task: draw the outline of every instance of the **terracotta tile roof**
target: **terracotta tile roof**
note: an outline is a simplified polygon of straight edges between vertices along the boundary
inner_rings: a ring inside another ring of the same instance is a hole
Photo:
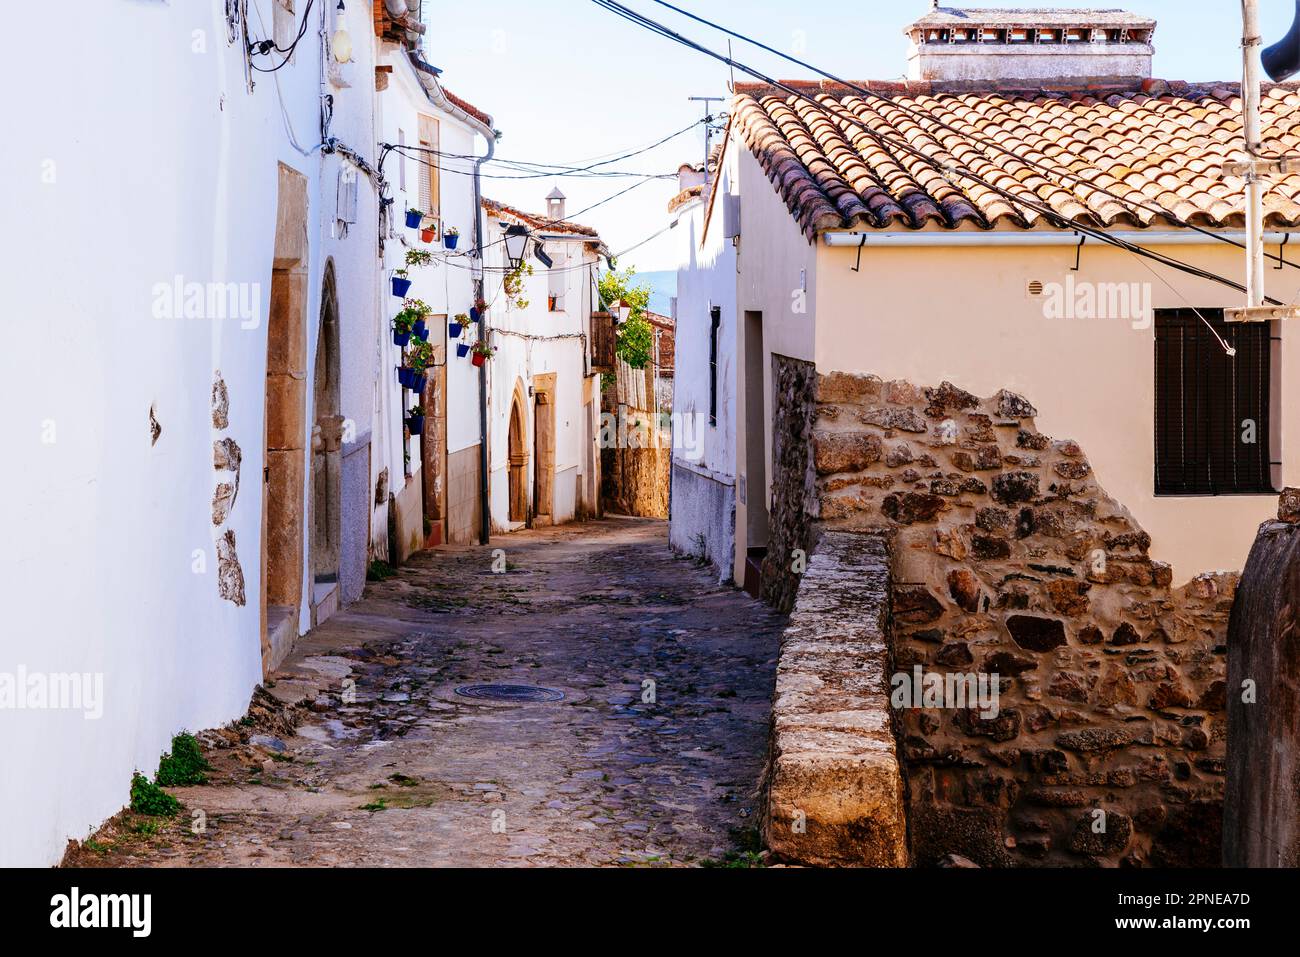
[[[703,194],[704,188],[703,184],[698,184],[681,191],[671,199],[668,205],[668,212],[672,212],[694,199],[699,197]]]
[[[467,101],[453,93],[444,85],[440,85],[444,96],[455,105],[488,127],[493,127],[493,118]]]
[[[670,317],[644,310],[642,314],[659,333],[657,337],[659,352],[658,372],[662,375],[672,375],[674,371],[675,359],[675,321]]]
[[[1053,228],[1046,218],[950,171],[957,163],[1004,190],[1050,206],[1066,220],[1103,228],[1170,228],[1174,221],[1103,195],[1090,185],[1163,209],[1196,226],[1238,228],[1244,227],[1244,181],[1220,177],[1224,160],[1245,158],[1238,88],[1227,84],[1202,86],[1148,79],[1140,89],[956,91],[923,81],[858,84],[882,95],[867,99],[840,84],[788,81],[801,97],[764,84],[738,84],[731,109],[738,138],[752,151],[806,234],[841,228]],[[1262,101],[1267,153],[1300,153],[1300,92],[1294,84],[1267,87]],[[1265,196],[1267,226],[1276,228],[1300,227],[1300,174],[1274,180]],[[970,137],[990,141],[1042,165],[1038,170]],[[935,116],[953,129],[937,127],[899,109],[900,105]],[[893,144],[904,141],[928,158],[924,159]],[[1067,176],[1046,174],[1060,168]]]
[[[495,201],[485,197],[481,203],[487,215],[511,218],[532,229],[548,233],[562,234],[567,233],[591,237],[594,240],[598,240],[599,236],[595,229],[565,220],[554,222],[544,216],[525,212],[509,205]]]

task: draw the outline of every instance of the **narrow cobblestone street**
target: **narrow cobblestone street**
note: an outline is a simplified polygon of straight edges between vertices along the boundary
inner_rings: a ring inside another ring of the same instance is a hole
[[[420,556],[300,642],[243,724],[201,735],[214,768],[209,785],[173,790],[187,811],[155,834],[126,811],[70,855],[69,863],[128,865],[319,865],[323,866],[682,865],[736,858],[752,846],[781,619],[739,591],[716,585],[707,571],[669,553],[660,521],[610,519],[496,538],[489,548],[443,548]],[[560,701],[532,703],[479,702],[455,693],[457,688],[483,682],[538,686],[564,692]],[[506,573],[492,573],[493,549],[505,549]],[[206,818],[202,834],[189,831],[196,810]],[[349,680],[355,681],[355,701],[341,703]]]

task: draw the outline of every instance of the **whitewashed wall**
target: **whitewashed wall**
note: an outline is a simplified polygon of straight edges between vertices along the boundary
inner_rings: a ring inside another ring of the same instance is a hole
[[[528,393],[535,376],[556,372],[556,433],[554,518],[557,523],[573,520],[577,509],[579,484],[589,473],[592,456],[587,452],[596,435],[583,399],[597,257],[582,240],[547,239],[543,245],[563,280],[564,310],[552,312],[547,308],[551,282],[546,266],[530,258],[534,271],[520,296],[529,302],[527,309],[518,309],[501,289],[505,264],[504,245],[498,242],[484,250],[492,344],[498,351],[489,364],[490,402],[490,493],[492,522],[495,529],[510,528],[508,492],[509,420],[517,382],[521,383],[527,403],[529,465],[528,486],[531,503],[534,483],[535,400]],[[488,244],[503,235],[499,219],[488,218]]]
[[[674,448],[670,518],[670,543],[678,551],[707,557],[724,580],[733,576],[737,461],[737,379],[739,372],[736,294],[737,285],[736,252],[732,242],[725,237],[723,217],[724,196],[737,190],[735,169],[736,143],[731,143],[713,187],[718,193],[706,235],[707,194],[672,213],[681,220],[675,231],[681,246],[678,273],[674,365],[674,415],[695,417],[702,432],[701,455],[693,456],[683,447]],[[716,423],[709,425],[711,305],[721,307],[718,349],[718,384]]]
[[[260,676],[260,552],[266,340],[280,161],[307,176],[313,216],[332,195],[337,159],[319,153],[321,68],[314,26],[289,68],[247,90],[241,48],[227,44],[223,2],[192,3],[79,4],[77,33],[95,40],[78,46],[75,64],[53,65],[43,44],[18,44],[5,59],[1,80],[35,94],[8,98],[11,136],[0,162],[7,189],[2,283],[6,291],[6,344],[0,352],[0,393],[11,416],[0,518],[10,544],[0,551],[0,580],[8,619],[0,639],[0,671],[87,672],[103,675],[103,717],[86,721],[80,711],[1,710],[0,865],[55,863],[69,837],[83,837],[126,802],[132,769],[151,774],[174,732],[219,725],[242,714]],[[210,394],[215,369],[223,374],[230,396],[228,435],[243,447],[242,484],[227,526],[235,532],[247,595],[242,608],[218,596],[211,504],[215,482]],[[183,281],[257,285],[255,319],[153,318],[155,286]],[[346,240],[325,241],[319,219],[311,227],[309,347],[314,350],[324,252],[336,257],[345,320],[374,301],[365,282],[342,265],[368,242],[364,221]],[[346,366],[345,408],[365,412],[354,366]],[[270,33],[271,0],[255,0],[267,29],[249,12],[255,34]],[[35,19],[36,9],[18,14],[21,33],[35,35]],[[356,5],[353,37],[366,38],[366,10]],[[151,446],[150,407],[162,430]],[[372,73],[357,63],[361,93]],[[346,108],[363,110],[368,97],[358,95]],[[304,150],[291,146],[286,122]]]
[[[440,210],[443,223],[461,231],[456,251],[447,251],[440,237],[433,245],[421,242],[418,231],[405,227],[405,209],[420,206],[419,177],[426,172],[416,151],[405,157],[394,150],[388,154],[383,171],[395,200],[385,245],[384,273],[379,302],[380,343],[377,382],[376,452],[373,469],[376,479],[383,466],[389,468],[390,488],[396,493],[403,483],[403,396],[394,371],[401,361],[401,350],[392,343],[390,320],[402,307],[402,300],[392,295],[389,280],[393,270],[402,267],[407,248],[427,249],[434,255],[431,265],[410,270],[412,286],[407,295],[425,301],[437,315],[468,313],[474,299],[470,257],[474,229],[473,160],[440,157]],[[461,156],[482,155],[486,147],[472,128],[431,101],[405,52],[393,44],[384,44],[383,62],[393,66],[388,89],[378,95],[379,140],[391,144],[399,143],[399,131],[407,145],[418,146],[420,114],[439,121],[440,151]],[[478,375],[469,358],[458,359],[441,320],[430,323],[430,342],[447,345],[448,453],[455,453],[480,443]],[[378,506],[372,522],[372,537],[387,537],[387,504]],[[411,438],[409,472],[416,478],[422,463],[419,438]],[[401,167],[405,165],[404,187]]]

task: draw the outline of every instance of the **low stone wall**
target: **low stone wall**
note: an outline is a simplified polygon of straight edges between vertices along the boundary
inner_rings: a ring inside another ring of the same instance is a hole
[[[778,860],[814,866],[906,866],[908,860],[903,787],[890,716],[888,692],[889,660],[888,623],[890,596],[889,554],[884,537],[830,532],[823,534],[802,581],[779,655],[762,835],[769,849]]]
[[[1174,591],[1169,567],[1149,558],[1150,537],[1096,481],[1081,447],[1037,432],[1029,400],[1008,392],[982,399],[947,383],[934,388],[834,372],[819,378],[814,454],[819,518],[825,530],[888,528],[894,535],[894,666],[898,671],[997,677],[998,710],[901,702],[896,714],[908,777],[913,855],[922,866],[952,851],[983,865],[1213,865],[1218,863],[1225,759],[1226,624],[1237,580],[1233,575],[1203,576]]]

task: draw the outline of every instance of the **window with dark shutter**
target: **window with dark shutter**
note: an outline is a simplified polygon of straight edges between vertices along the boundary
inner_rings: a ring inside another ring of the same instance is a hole
[[[1273,493],[1270,463],[1271,325],[1267,323],[1225,323],[1222,310],[1157,310],[1156,315],[1155,376],[1156,495],[1206,495]],[[1237,351],[1229,357],[1214,332]]]
[[[718,379],[717,375],[719,335],[721,318],[721,308],[715,306],[710,309],[710,353],[709,366],[710,380],[709,421],[710,425],[717,426],[717,407]]]

